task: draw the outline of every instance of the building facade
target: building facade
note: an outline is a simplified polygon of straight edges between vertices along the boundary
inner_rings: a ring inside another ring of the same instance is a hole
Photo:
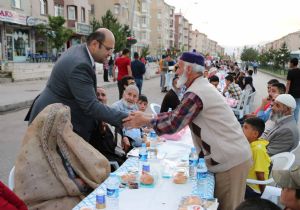
[[[174,19],[175,12],[174,14],[175,9],[176,8],[166,3],[162,0],[153,0],[151,4],[151,22],[150,26],[152,30],[151,31],[151,42],[150,51],[152,55],[160,56],[170,49],[174,48],[174,34],[175,28]]]
[[[151,30],[150,23],[150,9],[151,0],[115,0],[109,1],[89,0],[91,7],[91,18],[95,17],[97,20],[101,20],[101,17],[105,15],[108,10],[111,10],[113,14],[118,20],[121,24],[129,26],[135,39],[138,40],[136,44],[132,46],[132,51],[140,52],[143,47],[150,45],[150,34]]]
[[[88,14],[90,7],[87,0],[12,0],[2,0],[0,3],[0,46],[1,50],[0,59],[3,61],[24,62],[30,54],[46,54],[51,53],[51,46],[47,43],[47,39],[41,35],[39,35],[36,29],[36,25],[41,24],[48,24],[48,16],[63,16],[66,20],[65,26],[73,30],[75,35],[67,42],[65,48],[81,43],[85,41],[85,36],[89,34],[91,31],[89,24]]]
[[[281,48],[284,43],[286,44],[288,49],[291,51],[295,51],[300,50],[300,31],[296,31],[296,32],[291,33],[281,38],[268,43],[264,45],[263,50],[269,50],[272,48],[277,50]]]

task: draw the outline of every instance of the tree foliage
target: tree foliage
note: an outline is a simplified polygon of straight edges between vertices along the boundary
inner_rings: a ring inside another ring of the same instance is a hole
[[[144,57],[144,58],[150,54],[149,47],[149,45],[146,46],[141,49],[141,53],[140,57]]]
[[[290,52],[288,48],[287,47],[286,43],[283,43],[280,49],[276,50],[276,49],[271,48],[267,51],[262,52],[259,56],[259,61],[260,61],[262,65],[266,65],[270,64],[274,65],[275,68],[279,68],[281,65],[284,69],[286,63],[289,61],[290,57]]]
[[[114,16],[110,10],[108,10],[105,15],[101,17],[101,21],[98,20],[94,18],[92,20],[90,23],[92,27],[93,31],[96,31],[98,28],[103,27],[108,29],[111,30],[115,37],[115,49],[116,51],[120,51],[127,47],[131,47],[127,45],[127,37],[130,37],[131,35],[131,31],[128,25],[122,25],[122,24],[118,22],[117,18]]]
[[[245,46],[241,54],[241,60],[244,61],[254,61],[258,60],[258,56],[259,54],[257,50],[253,48],[252,47],[248,48]]]
[[[49,25],[39,24],[37,27],[37,29],[38,33],[42,34],[47,37],[48,40],[52,47],[58,50],[63,46],[68,39],[72,36],[73,32],[72,30],[67,28],[63,26],[65,22],[65,20],[63,17],[59,16],[56,17],[52,16],[48,16],[49,23],[47,24]]]

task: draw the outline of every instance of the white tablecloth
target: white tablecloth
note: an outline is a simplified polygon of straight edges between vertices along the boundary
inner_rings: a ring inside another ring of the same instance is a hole
[[[174,184],[171,178],[162,178],[162,160],[149,160],[151,170],[157,175],[154,187],[150,188],[145,188],[142,186],[138,189],[120,189],[119,210],[132,210],[136,209],[151,210],[155,209],[156,210],[176,210],[182,197],[196,193],[195,182],[190,180],[185,184]],[[180,141],[168,141],[163,143],[158,146],[159,155],[165,159],[172,161],[180,160],[183,159],[188,160],[188,156],[192,143],[189,129]],[[99,191],[106,191],[106,181],[102,184],[83,200],[79,204],[72,209],[77,210],[84,206],[95,207],[96,195]],[[119,174],[126,173],[130,168],[134,167],[139,168],[139,161],[136,157],[131,157],[114,173]],[[209,173],[208,176],[208,193],[207,197],[213,198],[214,192],[214,185],[215,183],[213,174]]]

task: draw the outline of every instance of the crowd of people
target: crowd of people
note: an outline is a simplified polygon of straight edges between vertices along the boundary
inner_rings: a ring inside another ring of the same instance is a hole
[[[143,76],[146,70],[145,63],[140,60],[138,53],[134,53],[134,61],[130,60],[130,50],[124,49],[121,56],[113,60],[112,55],[115,42],[113,33],[103,27],[88,36],[87,43],[70,48],[56,63],[45,88],[32,105],[28,114],[29,125],[15,165],[15,186],[13,192],[0,182],[0,209],[64,209],[70,209],[106,179],[112,169],[108,161],[116,161],[121,166],[126,160],[126,155],[133,147],[139,147],[144,143],[149,144],[146,137],[147,133],[153,129],[158,135],[177,133],[188,125],[191,131],[193,142],[200,157],[204,157],[209,170],[215,174],[215,197],[219,200],[221,210],[263,209],[277,209],[276,205],[260,198],[266,186],[247,184],[246,179],[266,180],[270,177],[271,157],[279,153],[292,151],[299,144],[299,135],[297,125],[300,99],[300,71],[297,67],[299,61],[292,58],[286,85],[273,78],[267,84],[268,96],[262,99],[261,105],[253,112],[248,114],[241,120],[235,116],[226,98],[239,101],[243,92],[254,93],[259,90],[254,87],[253,75],[258,69],[243,69],[236,63],[229,61],[211,61],[198,52],[185,52],[178,58],[173,58],[169,55],[163,56],[159,63],[160,84],[161,92],[166,93],[162,101],[160,113],[156,115],[147,113],[148,101],[147,96],[142,94]],[[279,186],[283,188],[281,198],[282,204],[292,210],[300,209],[300,168],[295,168],[290,171],[272,171],[274,179]],[[97,86],[94,62],[105,63],[105,82],[110,75],[118,84],[119,100],[108,106],[106,89]],[[166,84],[166,75],[171,71],[174,75],[170,89]]]

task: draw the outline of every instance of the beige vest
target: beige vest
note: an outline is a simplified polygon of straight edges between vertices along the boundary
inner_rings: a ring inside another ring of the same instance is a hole
[[[203,105],[203,109],[193,121],[190,126],[191,128],[193,141],[196,148],[200,153],[201,148],[205,155],[206,162],[209,170],[213,172],[221,172],[226,171],[242,163],[251,158],[251,152],[249,143],[243,133],[241,126],[234,115],[232,110],[226,103],[224,97],[210,84],[206,78],[201,77],[196,79],[188,89],[187,92],[192,92],[198,95],[202,101]],[[198,127],[201,129],[194,129]]]

